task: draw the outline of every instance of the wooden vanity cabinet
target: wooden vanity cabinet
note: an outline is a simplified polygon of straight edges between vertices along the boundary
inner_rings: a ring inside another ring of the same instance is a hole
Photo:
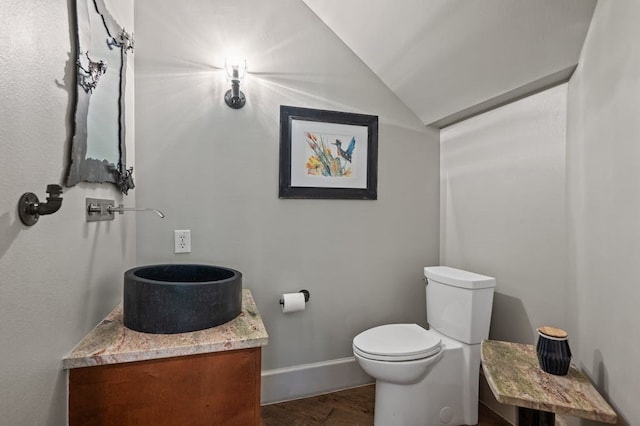
[[[69,426],[104,425],[191,425],[236,425],[243,426],[260,424],[260,397],[261,347],[134,362],[69,369]]]

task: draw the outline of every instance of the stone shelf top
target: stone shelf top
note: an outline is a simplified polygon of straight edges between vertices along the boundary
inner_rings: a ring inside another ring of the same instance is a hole
[[[229,322],[216,327],[188,333],[170,334],[149,334],[130,330],[123,325],[122,304],[117,307],[85,337],[79,343],[63,360],[63,368],[67,369],[156,359],[225,351],[262,346],[268,344],[268,335],[249,289],[243,289],[242,311],[239,316]]]
[[[584,374],[572,364],[567,376],[556,376],[545,372],[539,367],[535,346],[501,341],[485,340],[481,346],[481,356],[483,369],[490,388],[498,401],[502,403],[547,412],[579,417],[607,423],[616,423],[617,417],[615,412],[593,386]]]

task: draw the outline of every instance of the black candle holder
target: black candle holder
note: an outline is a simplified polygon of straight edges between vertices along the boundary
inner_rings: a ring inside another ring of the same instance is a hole
[[[537,330],[539,335],[536,350],[539,363],[542,370],[550,374],[561,376],[567,375],[569,370],[572,356],[568,341],[568,334],[563,330],[553,327],[542,327]]]

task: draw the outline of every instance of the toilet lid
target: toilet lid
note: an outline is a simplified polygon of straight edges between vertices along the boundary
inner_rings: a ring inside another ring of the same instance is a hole
[[[402,361],[425,358],[437,354],[441,349],[441,339],[436,335],[415,324],[391,324],[376,327],[365,331],[357,335],[353,340],[353,347],[355,352],[364,357],[377,360]]]

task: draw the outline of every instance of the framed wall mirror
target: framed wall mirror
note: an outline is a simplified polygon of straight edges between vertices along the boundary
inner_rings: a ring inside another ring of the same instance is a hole
[[[105,183],[113,183],[125,194],[134,187],[132,167],[127,168],[126,161],[125,93],[126,81],[127,58],[134,48],[133,37],[122,28],[107,9],[104,0],[76,0],[77,43],[76,70],[77,83],[75,87],[76,91],[75,130],[71,147],[71,156],[66,184],[72,186],[80,182]]]

